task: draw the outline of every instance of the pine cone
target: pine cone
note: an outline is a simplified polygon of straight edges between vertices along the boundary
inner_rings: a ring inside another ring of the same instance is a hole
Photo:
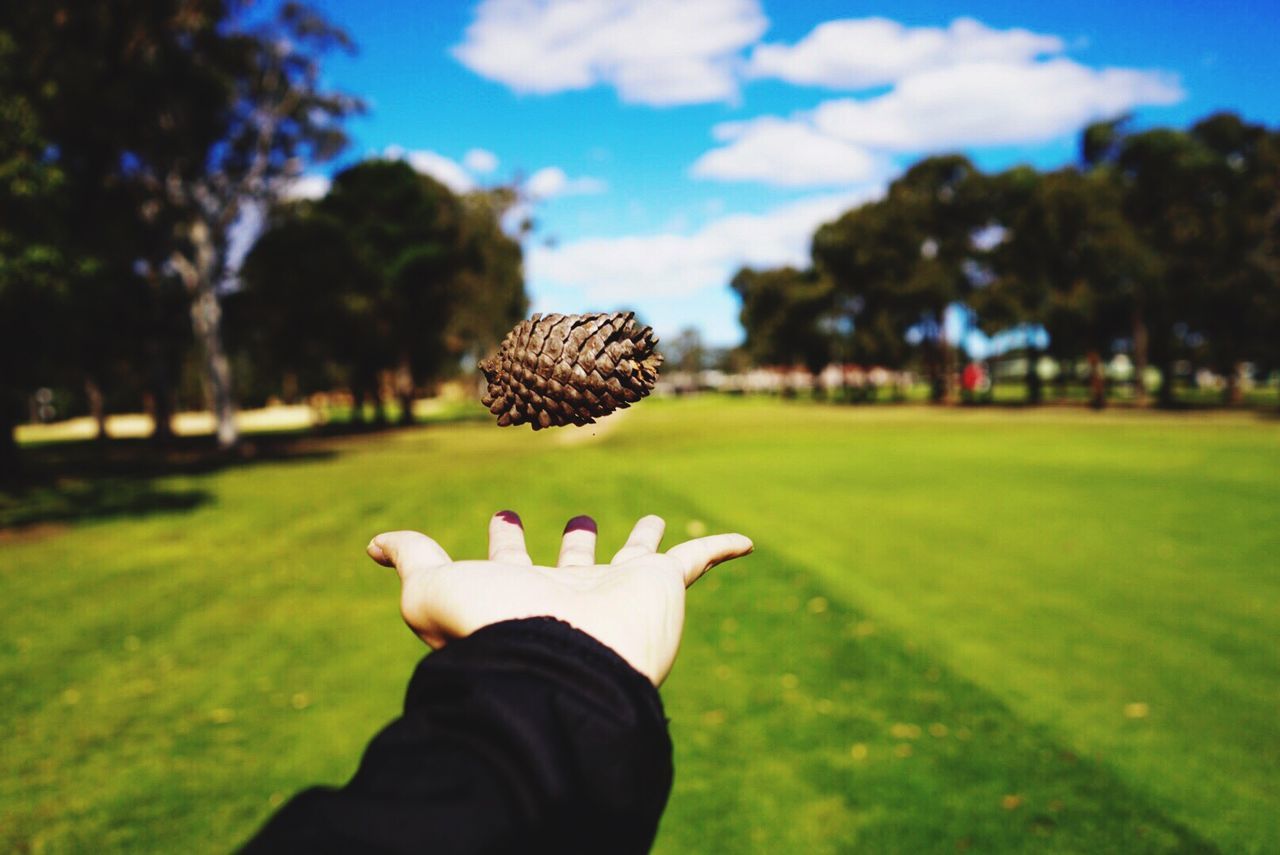
[[[650,327],[637,328],[633,312],[574,315],[549,314],[522,321],[506,336],[497,353],[479,363],[489,385],[483,399],[500,426],[529,423],[535,431],[549,426],[584,425],[644,398],[653,388],[663,356],[654,351],[656,340]]]

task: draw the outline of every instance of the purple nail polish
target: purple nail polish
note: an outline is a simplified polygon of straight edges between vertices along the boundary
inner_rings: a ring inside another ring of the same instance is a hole
[[[585,515],[580,515],[569,520],[564,530],[565,534],[576,531],[586,531],[594,534],[598,533],[597,525],[592,517]]]

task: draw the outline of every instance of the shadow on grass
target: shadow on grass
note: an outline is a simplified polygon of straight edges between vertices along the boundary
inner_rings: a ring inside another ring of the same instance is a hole
[[[167,480],[177,476],[197,476],[261,463],[308,462],[333,458],[339,452],[322,446],[309,434],[251,435],[232,451],[219,451],[209,437],[180,437],[164,444],[132,439],[62,442],[23,447],[18,470],[0,484],[0,530],[27,528],[44,524],[191,510],[214,500],[211,492]]]
[[[20,449],[17,471],[0,470],[0,531],[11,539],[22,529],[98,518],[191,510],[214,499],[209,492],[163,481],[174,476],[197,476],[261,463],[310,462],[337,457],[343,444],[328,441],[343,438],[375,439],[393,432],[425,428],[436,425],[489,419],[489,413],[483,407],[458,405],[406,424],[396,421],[366,423],[340,419],[309,428],[244,435],[239,445],[231,451],[219,450],[210,436],[175,437],[161,444],[149,439],[125,439],[62,441],[29,444]]]
[[[211,494],[203,490],[164,488],[151,481],[123,478],[110,478],[102,480],[61,479],[53,484],[0,491],[0,535],[9,528],[18,533],[49,523],[69,522],[120,516],[135,516],[159,512],[188,511],[212,500]]]

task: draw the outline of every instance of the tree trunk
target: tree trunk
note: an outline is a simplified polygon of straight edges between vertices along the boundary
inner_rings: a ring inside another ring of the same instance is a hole
[[[160,445],[166,444],[172,440],[174,436],[172,421],[174,407],[172,386],[162,347],[153,340],[147,346],[149,360],[148,395],[150,402],[150,414],[153,420],[153,428],[150,438],[153,443]]]
[[[364,406],[366,398],[366,391],[362,384],[353,384],[352,393],[352,410],[350,418],[351,425],[364,426]]]
[[[106,415],[104,403],[104,397],[100,388],[92,376],[85,376],[84,387],[91,415],[96,425],[95,441],[104,442],[109,439],[106,423]]]
[[[1106,392],[1101,360],[1099,353],[1094,350],[1090,350],[1087,355],[1089,370],[1089,406],[1095,409],[1103,409],[1106,404]]]
[[[1159,392],[1157,397],[1158,403],[1161,407],[1170,408],[1176,405],[1175,385],[1176,377],[1173,358],[1167,358],[1161,361],[1160,369],[1162,377]]]
[[[414,393],[414,380],[411,365],[408,356],[402,356],[395,374],[395,384],[397,396],[401,404],[400,425],[412,425],[414,421],[413,409]]]
[[[284,403],[291,406],[295,404],[299,397],[299,384],[296,372],[288,371],[284,373],[282,380],[282,395]]]
[[[175,436],[173,428],[173,414],[174,410],[172,392],[167,382],[154,384],[150,394],[151,402],[151,413],[153,420],[153,430],[150,438],[154,443],[163,445],[169,443]]]
[[[1143,315],[1140,309],[1136,309],[1133,321],[1134,385],[1135,397],[1139,405],[1145,405],[1148,400],[1148,391],[1146,387],[1145,376],[1148,365],[1149,338],[1147,329]]]
[[[6,389],[0,389],[0,483],[16,480],[19,458],[16,436],[16,428],[18,423],[17,410],[20,405],[20,396],[11,393]]]
[[[934,404],[940,404],[944,402],[946,397],[946,383],[942,361],[942,344],[941,340],[930,341],[926,348],[926,369],[930,386],[930,401]]]
[[[230,362],[223,348],[221,334],[221,308],[211,282],[200,289],[192,302],[191,313],[195,337],[200,344],[204,360],[206,395],[215,419],[215,430],[218,447],[224,450],[233,447],[238,441],[238,431],[235,421],[235,406],[233,397]]]
[[[941,340],[943,372],[943,385],[944,403],[953,404],[958,400],[957,380],[958,372],[957,367],[958,347],[946,342],[945,337]]]
[[[222,314],[217,289],[219,258],[212,231],[204,221],[198,220],[189,228],[188,235],[194,250],[194,260],[178,255],[173,260],[191,298],[190,312],[195,336],[204,357],[204,377],[208,404],[215,418],[215,429],[218,447],[225,450],[234,446],[238,440],[230,363],[222,342]]]
[[[1036,348],[1029,348],[1027,354],[1027,366],[1025,375],[1026,393],[1026,400],[1029,405],[1036,406],[1042,404],[1043,394],[1043,383],[1038,371],[1038,364],[1042,351]]]
[[[368,386],[374,410],[372,417],[372,425],[376,427],[384,427],[387,422],[383,399],[383,388],[382,379],[376,370],[369,375]]]
[[[1226,373],[1226,385],[1224,391],[1224,404],[1229,407],[1239,407],[1243,401],[1243,390],[1239,381],[1241,366],[1239,362],[1233,362]]]

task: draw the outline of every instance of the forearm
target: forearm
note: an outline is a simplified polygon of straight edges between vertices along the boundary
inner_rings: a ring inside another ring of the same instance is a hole
[[[477,852],[520,850],[643,852],[650,847],[672,782],[671,748],[660,700],[651,683],[606,647],[564,623],[542,618],[493,624],[423,660],[410,683],[403,715],[372,740],[353,779],[342,789],[315,788],[299,795],[281,810],[246,847],[246,852],[312,851]]]

